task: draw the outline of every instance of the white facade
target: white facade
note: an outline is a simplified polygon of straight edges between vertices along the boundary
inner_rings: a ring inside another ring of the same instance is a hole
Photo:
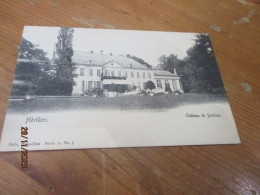
[[[166,86],[170,87],[171,91],[178,90],[181,94],[183,91],[181,83],[180,78],[177,74],[173,74],[167,71],[161,71],[148,68],[130,58],[123,56],[115,56],[109,55],[109,58],[103,54],[99,54],[87,53],[86,59],[82,60],[82,55],[81,60],[78,64],[76,59],[74,62],[77,68],[74,73],[78,75],[75,79],[74,77],[75,85],[73,89],[72,95],[79,95],[83,94],[87,90],[91,90],[97,88],[107,89],[106,85],[107,86],[111,84],[122,85],[128,86],[128,88],[133,88],[137,91],[144,90],[147,81],[152,81],[155,85],[156,89],[153,91],[161,92],[165,92]],[[102,62],[99,58],[103,58],[107,58]],[[95,60],[97,57],[99,61]],[[82,63],[83,60],[86,63]]]

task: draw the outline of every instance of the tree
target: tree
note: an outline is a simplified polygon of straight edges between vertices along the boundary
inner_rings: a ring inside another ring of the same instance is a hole
[[[58,41],[56,45],[56,53],[58,57],[59,58],[55,59],[56,69],[55,81],[57,85],[56,84],[58,94],[56,95],[72,95],[73,85],[75,85],[73,78],[75,77],[75,74],[73,73],[75,69],[75,65],[72,61],[73,51],[72,45],[73,37],[73,32],[74,32],[73,28],[61,28],[59,32],[58,39]]]
[[[153,82],[149,80],[149,81],[146,82],[146,88],[152,90],[156,88],[154,83]]]
[[[41,88],[40,84],[47,76],[48,78],[48,70],[50,69],[50,65],[49,60],[46,56],[46,52],[42,50],[37,48],[37,45],[32,44],[31,42],[23,38],[22,39],[18,56],[18,59],[16,67],[14,82],[11,93],[11,95],[16,95],[20,96],[28,94],[28,93],[33,94],[37,94],[37,91]]]
[[[19,52],[18,59],[36,60],[40,61],[39,60],[43,61],[48,62],[49,60],[46,56],[47,53],[42,50],[37,48],[38,45],[35,45],[31,43],[31,42],[27,40],[22,37],[22,39]]]
[[[197,34],[196,37],[194,46],[187,50],[188,57],[186,66],[189,67],[193,66],[194,71],[193,80],[195,80],[195,86],[193,87],[197,92],[204,93],[224,93],[225,91],[217,64],[209,36],[206,34]]]
[[[197,82],[196,73],[196,68],[190,61],[189,57],[185,57],[180,63],[179,69],[177,71],[178,74],[181,75],[181,80],[184,92],[199,92],[197,91],[196,90],[196,80]]]
[[[196,36],[195,43],[192,47],[187,50],[187,56],[182,60],[178,59],[176,55],[172,54],[169,56],[161,56],[159,59],[160,64],[158,66],[159,69],[165,70],[174,73],[175,68],[179,76],[181,74],[181,79],[183,86],[185,92],[206,93],[225,93],[224,87],[221,78],[213,50],[208,34],[198,34]]]
[[[158,68],[164,70],[174,73],[174,69],[179,69],[179,65],[181,61],[181,60],[178,59],[177,55],[171,54],[167,57],[164,55],[159,58],[160,65],[159,63]]]

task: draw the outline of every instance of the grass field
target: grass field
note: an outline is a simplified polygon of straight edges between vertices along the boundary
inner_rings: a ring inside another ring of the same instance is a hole
[[[71,110],[82,110],[105,109],[129,110],[144,109],[168,109],[188,104],[197,104],[213,102],[223,102],[228,100],[225,95],[199,94],[186,93],[186,94],[177,95],[171,94],[165,94],[158,96],[148,96],[134,95],[124,96],[109,98],[81,97],[77,98],[71,98],[57,97],[53,98],[45,97],[37,98],[32,100],[14,101],[9,101],[9,112],[29,113],[32,112],[51,112]]]

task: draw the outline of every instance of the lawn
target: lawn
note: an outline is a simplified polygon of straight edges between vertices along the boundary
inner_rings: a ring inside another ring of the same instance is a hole
[[[193,104],[207,103],[212,102],[222,102],[227,101],[227,97],[223,95],[203,94],[199,94],[187,93],[179,95],[169,94],[165,94],[158,96],[149,96],[133,95],[108,98],[82,97],[75,98],[54,97],[56,98],[45,97],[37,98],[32,100],[14,101],[9,101],[9,112],[29,113],[32,112],[51,112],[55,111],[76,110],[82,110],[105,109],[130,110],[143,109],[168,109],[180,106],[180,105]]]

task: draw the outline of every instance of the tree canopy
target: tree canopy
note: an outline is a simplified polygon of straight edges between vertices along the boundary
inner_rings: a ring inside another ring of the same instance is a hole
[[[148,89],[152,90],[156,88],[154,83],[150,80],[146,82],[146,89]]]
[[[59,93],[58,95],[72,95],[73,85],[75,85],[73,78],[75,77],[75,74],[73,73],[75,69],[75,65],[72,61],[73,51],[72,45],[73,37],[73,32],[74,32],[73,28],[61,28],[59,32],[58,39],[58,41],[56,45],[56,49],[57,59],[55,59],[56,69],[55,81],[57,84],[57,86]]]
[[[23,38],[21,44],[18,59],[16,71],[15,80],[16,85],[13,86],[12,95],[24,95],[30,93],[37,95],[71,95],[72,93],[74,82],[73,78],[77,75],[74,74],[75,65],[72,61],[73,51],[72,45],[73,35],[74,30],[71,28],[61,28],[58,35],[58,41],[55,49],[57,57],[54,61],[54,65],[51,65],[49,60],[47,57],[45,52],[29,41]]]
[[[58,38],[58,42],[56,44],[56,53],[58,57],[57,60],[57,62],[63,63],[72,62],[72,57],[74,52],[73,51],[72,45],[74,29],[72,28],[66,28],[64,27],[60,29],[59,34],[57,38]]]
[[[36,47],[38,46],[31,43],[31,42],[23,38],[22,37],[16,68],[14,82],[11,93],[11,95],[25,95],[30,93],[35,94],[36,94],[40,87],[40,85],[41,81],[48,77],[48,71],[50,67],[49,59],[46,56],[46,52]]]
[[[46,56],[47,53],[45,52],[41,49],[37,48],[37,45],[32,44],[31,42],[27,40],[22,37],[22,39],[19,52],[18,58],[21,59],[36,60],[40,60],[47,61],[49,60]]]
[[[187,52],[188,58],[186,61],[186,66],[191,68],[191,66],[195,67],[194,69],[193,67],[194,74],[192,74],[186,75],[193,77],[194,83],[195,91],[204,92],[210,92],[214,93],[218,92],[220,93],[224,93],[224,88],[218,67],[213,50],[209,36],[206,34],[198,34],[196,37],[195,41],[195,45],[188,50]]]
[[[195,43],[192,47],[187,50],[187,55],[184,59],[180,60],[176,55],[172,54],[168,56],[161,56],[159,59],[159,63],[158,68],[169,71],[173,73],[175,68],[178,74],[182,76],[182,81],[183,87],[185,92],[208,93],[224,93],[225,91],[215,57],[211,43],[208,34],[198,34],[196,36]]]

